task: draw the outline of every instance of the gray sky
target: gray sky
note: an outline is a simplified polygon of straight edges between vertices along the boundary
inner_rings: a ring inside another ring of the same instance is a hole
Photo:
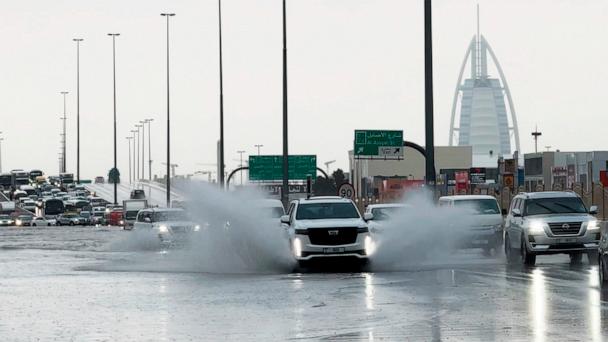
[[[219,136],[217,0],[143,1],[106,0],[2,1],[3,22],[0,28],[4,48],[0,58],[0,90],[3,170],[41,168],[48,174],[57,174],[62,106],[61,90],[68,90],[68,171],[75,172],[76,160],[75,37],[85,38],[81,46],[81,172],[83,178],[106,174],[112,164],[112,88],[110,31],[122,33],[117,40],[117,75],[119,164],[123,177],[128,177],[126,138],[136,121],[149,117],[156,119],[152,126],[154,173],[164,175],[162,163],[165,158],[165,21],[158,13],[168,10],[177,13],[171,24],[172,71],[172,162],[179,164],[178,173],[215,168],[196,163],[216,163],[216,142]],[[294,154],[317,154],[320,167],[324,161],[337,159],[336,167],[347,168],[347,149],[352,148],[353,129],[404,129],[406,139],[424,144],[423,0],[288,0],[290,152]],[[605,149],[606,103],[608,2],[600,0],[479,0],[435,0],[434,9],[435,127],[436,145],[447,145],[453,92],[464,53],[475,30],[475,4],[481,4],[481,29],[496,53],[509,83],[517,111],[523,152],[534,150],[530,133],[537,123],[543,134],[540,144],[563,150]],[[223,0],[226,164],[229,170],[238,165],[237,149],[255,153],[254,144],[263,144],[262,154],[281,154],[281,0]]]

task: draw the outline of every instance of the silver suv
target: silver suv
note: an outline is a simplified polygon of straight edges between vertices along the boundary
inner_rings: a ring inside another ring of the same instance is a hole
[[[600,228],[598,222],[593,215],[597,213],[597,207],[593,206],[588,210],[580,197],[572,192],[540,192],[536,193],[520,193],[512,200],[510,208],[505,224],[505,253],[510,263],[520,260],[527,265],[534,265],[536,261],[536,256],[544,254],[569,254],[572,263],[577,263],[581,261],[583,253],[587,253],[590,262],[594,263],[597,259],[597,253],[600,236]]]

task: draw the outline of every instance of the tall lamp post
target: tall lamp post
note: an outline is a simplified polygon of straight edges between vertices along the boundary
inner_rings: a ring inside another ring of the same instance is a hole
[[[224,118],[223,85],[223,76],[222,31],[222,27],[221,0],[218,0],[218,10],[219,54],[219,74],[220,112],[220,129],[219,164],[219,176],[218,174],[220,188],[223,189],[224,187],[225,170],[224,151]]]
[[[147,119],[143,119],[145,120],[139,121],[142,127],[142,142],[141,165],[142,163],[141,172],[141,179],[145,179],[145,130],[145,124],[147,123]]]
[[[151,149],[151,122],[155,119],[150,118],[145,120],[148,124],[148,136],[149,140],[148,147],[148,156],[149,176],[149,181],[153,180],[152,179],[152,170]]]
[[[135,159],[136,157],[137,163],[137,168],[135,172],[133,173],[137,175],[137,179],[135,180],[139,181],[140,178],[141,180],[140,174],[140,160],[139,156],[140,146],[140,137],[141,139],[140,128],[144,127],[141,125],[136,124],[135,126],[137,129],[137,153]],[[143,164],[143,160],[141,160],[141,161]]]
[[[61,91],[63,92],[59,92],[63,95],[63,118],[62,116],[63,124],[63,130],[62,137],[63,135],[62,154],[62,172],[65,173],[67,169],[66,164],[66,146],[67,142],[66,129],[66,119],[67,121],[66,112],[66,95],[69,93],[66,91]]]
[[[425,139],[426,161],[425,168],[426,182],[433,190],[435,187],[436,179],[434,155],[434,122],[433,89],[433,75],[432,42],[432,4],[431,0],[424,0],[424,15],[425,61]]]
[[[239,167],[243,168],[243,154],[247,152],[243,150],[240,150],[236,152],[239,154],[240,154],[240,163]],[[243,184],[243,171],[241,171],[240,174],[240,179],[241,187]]]
[[[121,34],[117,33],[108,33],[108,36],[112,36],[112,45],[113,67],[113,117],[114,139],[114,170],[117,170],[117,133],[116,110],[116,69],[115,46],[115,38]],[[114,204],[117,204],[117,183],[115,178],[114,182]]]
[[[132,183],[132,177],[131,160],[131,140],[134,138],[130,137],[126,137],[127,141],[128,141],[129,153],[129,182]]]
[[[289,170],[288,163],[288,98],[287,91],[288,90],[287,83],[287,37],[286,14],[286,0],[283,0],[282,4],[283,6],[282,10],[283,22],[283,163],[282,167],[283,171],[282,184],[281,199],[285,207],[287,207],[289,203],[289,188],[288,183],[289,179],[288,170]]]
[[[2,137],[0,137],[0,174],[2,171],[2,141],[5,139]],[[1,131],[0,133],[2,133]]]
[[[79,98],[80,80],[79,71],[80,67],[79,60],[80,62],[79,51],[80,43],[84,40],[81,38],[75,38],[72,40],[76,42],[77,54],[77,85],[76,89],[77,93],[76,92],[77,104],[77,165],[76,180],[77,184],[80,184],[80,124],[79,115],[80,103]]]
[[[133,140],[133,150],[134,154],[132,164],[133,162],[133,178],[135,182],[135,170],[137,170],[135,154],[135,149],[136,133],[139,131],[135,130],[132,130],[129,132],[133,133],[132,142]]]
[[[166,77],[167,89],[167,142],[166,175],[166,203],[167,207],[170,207],[171,194],[170,167],[171,169],[170,154],[170,72],[169,35],[169,21],[170,17],[175,16],[175,13],[161,13],[161,17],[162,16],[166,17],[166,41],[167,73]]]
[[[257,148],[257,155],[260,156],[261,147],[265,146],[261,144],[256,144],[253,146]]]

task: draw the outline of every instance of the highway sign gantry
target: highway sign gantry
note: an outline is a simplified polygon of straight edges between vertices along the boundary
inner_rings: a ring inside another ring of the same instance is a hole
[[[357,157],[370,157],[393,158],[402,158],[404,153],[403,144],[403,131],[397,130],[355,130],[354,149],[354,155]]]
[[[281,180],[283,175],[283,171],[282,167],[283,157],[280,155],[264,155],[260,156],[249,156],[249,181],[268,181]],[[288,160],[289,164],[289,180],[306,180],[307,176],[311,176],[314,181],[317,170],[317,159],[316,155],[290,155]]]

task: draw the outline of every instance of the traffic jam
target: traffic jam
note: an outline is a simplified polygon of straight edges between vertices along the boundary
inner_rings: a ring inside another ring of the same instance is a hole
[[[263,216],[282,238],[290,253],[296,269],[307,270],[328,262],[349,265],[356,265],[362,269],[374,269],[374,255],[383,253],[383,247],[389,249],[395,238],[408,239],[408,235],[396,235],[401,230],[432,230],[422,222],[412,222],[422,208],[435,211],[437,216],[454,215],[460,218],[441,221],[444,236],[450,240],[449,249],[478,249],[482,258],[503,258],[510,265],[534,266],[538,259],[553,254],[566,254],[574,265],[585,260],[594,265],[598,265],[600,284],[607,282],[608,241],[601,235],[604,224],[595,217],[599,208],[595,206],[587,207],[581,197],[571,191],[548,191],[517,194],[512,200],[508,208],[501,208],[496,197],[489,195],[456,195],[440,197],[428,207],[420,199],[389,203],[372,203],[362,207],[347,197],[353,191],[348,183],[337,190],[343,196],[307,196],[291,201],[285,210],[280,200],[259,198],[252,216]],[[2,210],[0,225],[13,228],[59,226],[111,226],[150,233],[158,238],[159,248],[177,248],[175,242],[186,243],[194,233],[198,236],[214,229],[225,230],[238,221],[239,211],[231,211],[218,220],[207,220],[196,213],[205,211],[195,207],[196,201],[174,201],[172,209],[149,205],[144,189],[132,189],[129,199],[118,205],[112,204],[90,192],[85,185],[75,183],[71,174],[47,177],[37,170],[29,172],[15,169],[12,173],[0,175],[6,200],[0,203]],[[412,234],[413,243],[420,243],[416,236]],[[104,184],[102,177],[95,182]]]

